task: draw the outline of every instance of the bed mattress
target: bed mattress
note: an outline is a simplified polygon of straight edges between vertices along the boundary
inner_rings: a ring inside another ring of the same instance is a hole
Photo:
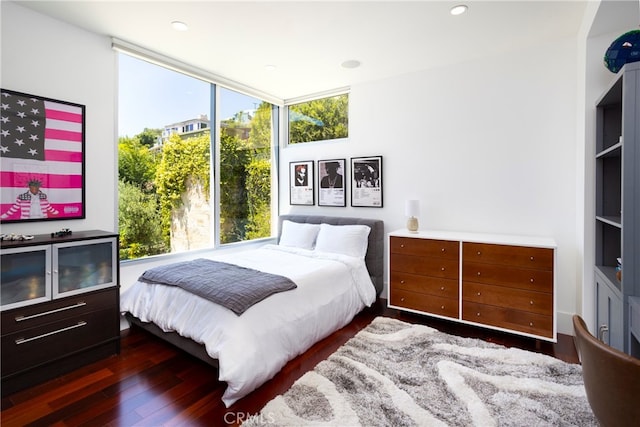
[[[297,285],[296,289],[275,294],[251,307],[239,316],[230,310],[187,292],[180,288],[138,281],[121,295],[121,311],[128,312],[144,322],[152,322],[166,332],[176,332],[182,336],[204,345],[209,356],[218,360],[219,380],[228,383],[222,399],[227,407],[246,395],[274,376],[287,362],[305,351],[315,343],[349,323],[358,312],[375,301],[376,291],[363,260],[353,257],[274,245],[266,245],[258,249],[209,258],[291,278]]]

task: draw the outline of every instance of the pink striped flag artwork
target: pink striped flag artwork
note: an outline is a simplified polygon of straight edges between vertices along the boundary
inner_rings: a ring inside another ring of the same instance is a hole
[[[0,89],[0,222],[16,221],[76,219],[85,217],[84,202],[84,145],[85,107],[82,105],[49,99],[13,91]]]

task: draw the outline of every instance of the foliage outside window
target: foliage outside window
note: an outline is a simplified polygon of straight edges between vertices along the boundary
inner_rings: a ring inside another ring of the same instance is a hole
[[[289,144],[294,144],[335,139],[348,137],[348,93],[336,96],[318,99],[288,106]]]
[[[220,136],[212,139],[220,144],[219,157],[220,183],[211,183],[212,126],[207,119],[215,114],[204,114],[212,104],[209,98],[213,85],[121,54],[120,87],[121,127],[133,114],[137,117],[134,125],[143,130],[132,137],[122,136],[128,132],[120,128],[119,149],[119,209],[120,259],[127,259],[216,246],[214,237],[216,209],[220,219],[220,244],[271,236],[271,104],[225,89],[219,89],[218,110],[227,113],[220,122]],[[213,196],[219,190],[220,206],[212,206]]]
[[[224,105],[234,97],[236,103],[244,107],[232,117],[222,119],[220,129],[220,243],[230,243],[270,236],[271,232],[271,142],[272,138],[271,123],[271,104],[262,101],[255,109],[254,99],[226,89],[220,89],[220,103]]]

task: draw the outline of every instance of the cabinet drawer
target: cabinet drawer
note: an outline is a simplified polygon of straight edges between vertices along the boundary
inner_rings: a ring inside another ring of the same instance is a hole
[[[553,295],[549,293],[536,292],[499,286],[490,285],[467,282],[463,282],[463,301],[468,301],[483,304],[498,306],[506,308],[547,315],[552,315],[553,309]]]
[[[456,241],[450,241],[427,239],[397,237],[390,237],[390,252],[393,253],[421,256],[438,257],[458,260],[459,256],[459,243]]]
[[[553,332],[553,316],[544,315],[477,303],[467,301],[463,301],[462,319],[468,321],[517,331],[554,339]]]
[[[414,256],[410,255],[393,254],[390,258],[390,267],[391,271],[395,271],[437,277],[453,279],[457,280],[459,276],[457,259],[453,260],[444,258]]]
[[[458,299],[458,294],[459,286],[458,280],[417,275],[401,272],[391,271],[390,278],[391,282],[390,287],[394,289],[399,289],[432,295],[448,298]]]
[[[471,243],[463,242],[463,259],[467,261],[523,267],[527,268],[553,271],[553,249],[505,245],[477,243]]]
[[[2,335],[37,327],[53,322],[56,322],[64,319],[73,318],[86,313],[107,308],[118,308],[118,287],[114,287],[108,289],[74,296],[39,304],[32,306],[27,306],[3,312],[0,319]]]
[[[462,270],[463,283],[468,282],[473,282],[502,285],[522,289],[553,293],[553,271],[545,270],[539,270],[520,268],[494,264],[487,264],[472,262],[467,262],[466,259],[463,263]]]
[[[1,340],[2,348],[1,360],[2,377],[11,374],[42,364],[50,362],[75,352],[111,339],[119,338],[119,330],[118,313],[115,308],[111,308],[81,315],[67,319],[3,336]]]
[[[391,288],[390,291],[390,305],[400,307],[407,308],[427,313],[430,313],[454,318],[458,318],[459,308],[457,299],[446,298]]]

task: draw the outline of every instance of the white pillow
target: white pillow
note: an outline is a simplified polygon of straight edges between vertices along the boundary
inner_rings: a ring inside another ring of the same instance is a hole
[[[284,246],[313,250],[320,228],[319,224],[296,223],[285,219],[282,224],[282,230],[279,242],[279,245]]]
[[[371,230],[369,226],[363,225],[331,225],[322,223],[316,241],[315,250],[321,252],[329,252],[347,255],[364,259],[367,251],[368,243],[368,236]]]

